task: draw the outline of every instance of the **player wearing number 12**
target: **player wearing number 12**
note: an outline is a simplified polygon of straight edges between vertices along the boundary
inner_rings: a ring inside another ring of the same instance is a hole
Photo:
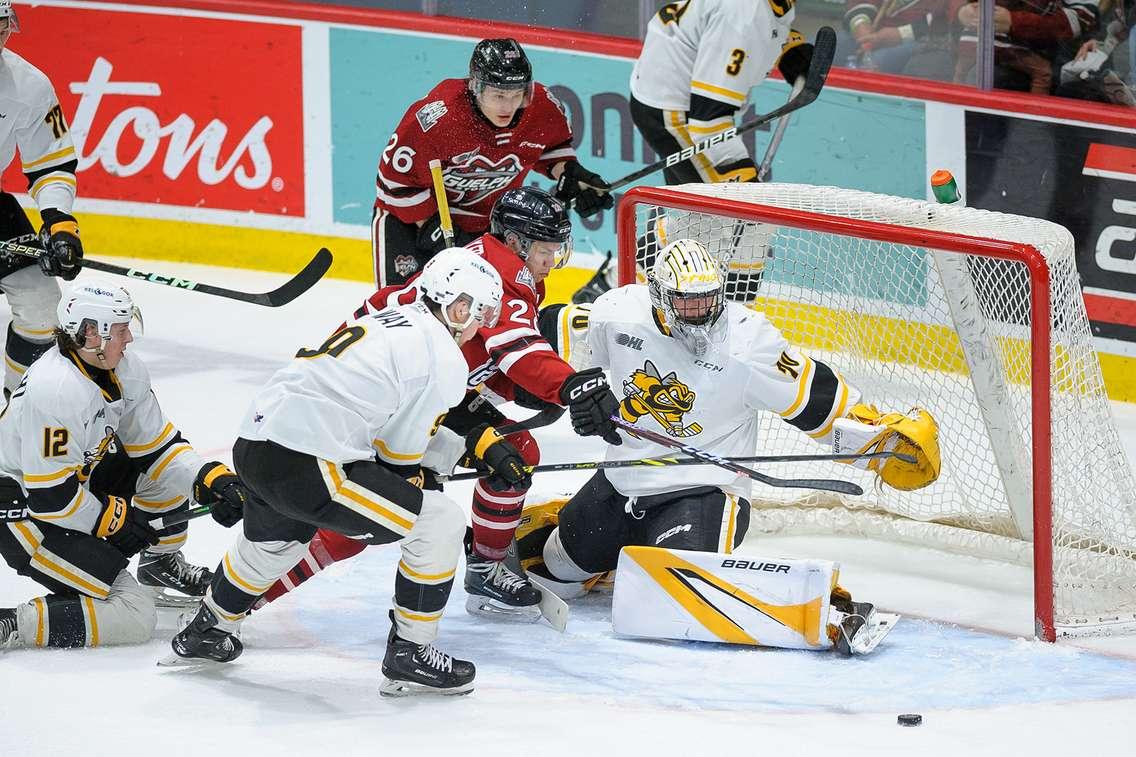
[[[477,43],[471,58],[468,78],[446,79],[408,109],[384,150],[377,170],[377,191],[372,226],[375,279],[379,287],[407,282],[431,256],[447,246],[442,234],[429,161],[440,160],[454,232],[454,244],[461,246],[488,231],[491,208],[506,190],[522,186],[531,169],[557,181],[556,196],[565,202],[574,201],[576,211],[584,218],[613,205],[605,180],[580,166],[572,142],[573,137],[564,108],[543,85],[533,81],[532,68],[523,48],[513,39],[487,39]]]
[[[669,155],[733,128],[735,115],[746,103],[750,89],[762,82],[775,64],[790,85],[809,68],[813,46],[790,28],[795,16],[794,0],[683,0],[666,4],[650,21],[642,50],[631,77],[631,116],[644,138],[659,155]],[[756,180],[756,168],[740,139],[734,138],[663,171],[668,184]]]

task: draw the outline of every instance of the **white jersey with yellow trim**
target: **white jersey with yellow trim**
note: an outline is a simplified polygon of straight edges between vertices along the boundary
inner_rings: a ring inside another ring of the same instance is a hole
[[[667,4],[650,20],[641,53],[631,74],[630,91],[640,103],[664,111],[665,127],[684,146],[703,140],[734,125],[734,112],[745,105],[750,89],[762,82],[777,61],[789,38],[795,14],[794,0],[686,0]],[[731,140],[704,152],[706,180],[728,180],[714,176],[710,169],[748,157],[740,140]],[[700,98],[707,107],[698,107]]]
[[[380,311],[351,321],[316,349],[301,349],[294,360],[276,373],[256,396],[238,431],[241,437],[252,440],[264,440],[338,464],[377,458],[393,465],[418,465],[446,410],[458,404],[465,394],[468,365],[446,326],[421,301]]]
[[[46,75],[19,55],[6,48],[0,51],[0,112],[4,117],[0,119],[0,167],[7,168],[19,149],[23,172],[29,180],[29,187],[3,187],[6,192],[21,192],[27,190],[39,209],[54,208],[64,213],[71,213],[76,191],[75,171],[77,156],[67,123],[51,83]]]
[[[698,359],[670,335],[660,313],[652,306],[646,285],[629,285],[604,293],[591,307],[587,336],[592,365],[605,368],[620,404],[620,415],[626,420],[722,457],[755,455],[760,446],[758,411],[771,411],[821,443],[830,443],[833,421],[859,401],[860,393],[827,365],[795,350],[762,313],[730,301],[722,318],[728,318],[727,338]],[[718,486],[728,493],[749,498],[751,480],[715,466],[699,467],[696,480],[687,468],[664,466],[609,469],[605,474],[614,487],[626,496],[645,496],[692,486]],[[624,434],[623,445],[608,447],[606,460],[622,460],[671,455],[675,450]]]
[[[120,443],[131,458],[152,457],[139,488],[152,496],[190,496],[193,480],[204,463],[163,413],[152,390],[149,373],[140,359],[128,352],[111,374],[105,389],[91,379],[91,369],[72,353],[65,355],[54,345],[30,367],[0,419],[0,474],[18,481],[28,494],[32,517],[66,528],[92,533],[103,505],[84,485],[96,465]]]

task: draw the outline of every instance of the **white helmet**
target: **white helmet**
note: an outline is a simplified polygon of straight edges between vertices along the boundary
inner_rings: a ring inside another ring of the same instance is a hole
[[[440,306],[442,319],[456,333],[463,331],[475,320],[482,326],[491,327],[496,325],[498,317],[503,288],[499,273],[480,256],[466,248],[454,247],[441,251],[427,262],[416,284],[423,296]],[[448,311],[449,306],[464,298],[469,304],[469,316],[464,322],[456,323],[451,320]]]
[[[142,334],[142,318],[129,293],[122,287],[95,282],[76,285],[59,303],[57,313],[61,329],[77,343],[82,346],[85,342],[82,333],[88,323],[95,324],[99,337],[105,342],[111,337],[111,327],[116,324],[138,322],[135,336]]]
[[[7,19],[10,27],[11,31],[15,32],[19,31],[19,25],[17,16],[14,8],[12,0],[0,0],[0,19]]]
[[[661,311],[672,334],[697,356],[704,355],[713,344],[722,342],[726,334],[727,319],[721,317],[725,308],[726,273],[723,266],[697,241],[690,239],[679,239],[669,244],[660,252],[648,277],[648,286],[652,304]],[[695,307],[682,303],[684,300],[697,300]]]

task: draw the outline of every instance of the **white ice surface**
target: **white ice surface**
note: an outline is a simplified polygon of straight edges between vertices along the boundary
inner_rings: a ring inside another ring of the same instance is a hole
[[[0,653],[0,755],[352,754],[708,754],[726,749],[749,754],[1118,755],[1136,751],[1136,641],[1130,638],[1048,645],[1031,640],[1030,575],[1022,568],[849,538],[748,539],[741,551],[838,559],[853,593],[908,616],[873,656],[842,661],[826,654],[614,638],[608,597],[594,594],[575,607],[565,636],[544,626],[489,623],[466,615],[460,580],[443,623],[439,647],[478,663],[477,689],[467,698],[388,701],[377,695],[397,548],[376,548],[330,569],[287,598],[252,616],[243,629],[246,652],[236,664],[211,672],[159,669],[153,663],[166,652],[177,614],[163,610],[155,639],[142,647]],[[317,345],[370,291],[364,284],[327,281],[279,311],[138,282],[130,287],[146,314],[147,334],[133,348],[147,360],[161,404],[203,455],[228,459],[238,420],[258,386],[300,346]],[[161,263],[144,266],[235,288],[265,290],[279,284],[280,276]],[[563,423],[539,434],[545,461],[596,459],[598,444],[577,439]],[[186,554],[195,563],[213,565],[234,537],[207,518],[194,521]],[[10,606],[41,593],[36,585],[0,565],[0,606]],[[562,474],[539,477],[532,498],[575,489],[587,474]],[[1130,458],[1136,458],[1136,407],[1115,406]],[[896,726],[901,711],[924,714],[919,729]],[[457,502],[468,503],[468,486],[449,486]]]

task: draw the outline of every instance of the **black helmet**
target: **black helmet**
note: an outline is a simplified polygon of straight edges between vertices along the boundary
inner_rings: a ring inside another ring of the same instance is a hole
[[[531,65],[524,51],[516,40],[509,38],[481,40],[475,47],[470,62],[469,75],[474,94],[480,94],[482,88],[488,86],[506,90],[525,89],[531,91],[533,79]]]
[[[571,252],[571,225],[566,204],[545,191],[530,185],[508,190],[499,197],[492,209],[490,221],[490,233],[505,242],[510,233],[517,237],[521,247],[520,256],[525,260],[530,246],[533,241],[559,243],[561,247],[555,267],[562,267],[567,261]]]

